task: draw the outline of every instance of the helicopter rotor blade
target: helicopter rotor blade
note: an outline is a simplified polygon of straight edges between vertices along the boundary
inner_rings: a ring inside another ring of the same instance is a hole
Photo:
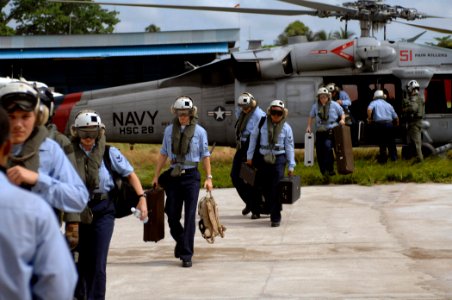
[[[72,0],[47,0],[47,2],[63,3],[86,4],[110,5],[115,6],[141,7],[152,8],[176,9],[189,10],[214,11],[221,12],[243,13],[254,14],[275,15],[288,16],[305,15],[309,15],[316,16],[318,12],[310,10],[292,10],[260,9],[250,8],[230,7],[198,6],[176,5],[168,5],[136,3],[105,2],[92,2]]]
[[[448,34],[452,34],[452,30],[448,29],[441,28],[428,26],[423,25],[413,24],[397,21],[392,21],[394,22],[418,28],[423,29],[440,33]]]
[[[318,2],[301,0],[278,0],[278,1],[306,7],[322,11],[339,12],[353,14],[357,12],[357,10],[341,6],[326,4]]]

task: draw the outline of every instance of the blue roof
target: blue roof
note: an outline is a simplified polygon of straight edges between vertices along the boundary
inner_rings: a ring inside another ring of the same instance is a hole
[[[112,57],[135,56],[169,55],[188,54],[223,53],[228,53],[228,42],[217,42],[215,43],[190,44],[156,45],[128,46],[116,47],[89,47],[53,48],[37,48],[7,49],[0,49],[0,59],[43,59],[47,58],[51,59],[60,58],[77,58],[100,57]]]

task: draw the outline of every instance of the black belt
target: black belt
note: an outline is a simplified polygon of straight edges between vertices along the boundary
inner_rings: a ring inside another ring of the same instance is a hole
[[[93,193],[90,197],[90,199],[88,203],[88,206],[92,208],[102,201],[108,199],[108,194],[106,193]]]
[[[198,169],[196,168],[190,168],[186,169],[182,169],[181,171],[181,175],[186,174],[188,174],[193,172]]]

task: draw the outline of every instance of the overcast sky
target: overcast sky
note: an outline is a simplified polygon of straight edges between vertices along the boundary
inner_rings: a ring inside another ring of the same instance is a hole
[[[241,28],[241,37],[240,48],[245,48],[249,39],[260,39],[265,44],[272,44],[279,34],[283,32],[286,26],[292,22],[298,20],[302,22],[315,32],[321,30],[328,32],[335,31],[346,25],[335,18],[326,18],[322,19],[308,16],[289,17],[285,16],[266,16],[250,14],[206,12],[162,9],[125,7],[117,6],[103,6],[107,9],[119,11],[121,21],[116,27],[116,32],[142,32],[150,24],[154,24],[160,27],[162,31],[200,29]],[[122,2],[134,3],[168,4],[203,5],[212,5],[232,7],[237,4],[243,7],[286,9],[307,9],[305,8],[273,0],[193,0],[189,1],[175,0],[129,0]],[[411,1],[407,0],[386,0],[386,4],[403,6],[409,8],[414,8],[426,14],[445,17],[452,16],[452,2],[448,0]],[[424,30],[401,24],[393,23],[388,25],[387,32],[388,39],[395,40],[410,38]],[[436,19],[420,20],[413,22],[417,24],[452,29],[452,18],[447,19]],[[428,32],[416,41],[420,43],[435,42],[434,37],[443,37],[447,35],[434,32]],[[359,35],[359,24],[355,21],[351,21],[348,26],[350,30]],[[340,6],[344,1],[330,0],[316,1]],[[377,34],[378,38],[383,39],[383,30]],[[113,2],[121,2],[120,0],[109,0]]]

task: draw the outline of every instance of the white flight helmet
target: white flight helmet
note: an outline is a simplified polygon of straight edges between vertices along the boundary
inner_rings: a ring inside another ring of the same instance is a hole
[[[74,126],[75,128],[86,127],[92,127],[96,126],[98,127],[102,127],[101,119],[97,112],[89,110],[84,110],[86,111],[82,111],[77,114],[74,122]]]
[[[373,99],[385,99],[386,97],[383,91],[384,90],[376,90],[374,93]]]
[[[0,102],[4,108],[8,111],[10,106],[16,105],[22,109],[26,111],[35,111],[38,109],[40,102],[38,91],[34,87],[27,83],[19,81],[15,81],[7,84],[0,88]]]
[[[36,115],[36,125],[44,125],[48,120],[49,116],[49,112],[46,106],[41,103],[40,96],[38,90],[33,86],[25,82],[21,81],[14,81],[7,84],[0,88],[0,104],[8,111],[13,111],[17,109],[28,111],[33,111]]]
[[[322,87],[318,89],[317,93],[317,97],[323,94],[326,94],[329,98],[330,94],[330,92],[326,87]]]
[[[176,110],[182,110],[189,109],[189,110],[193,109],[193,102],[191,98],[187,96],[182,96],[177,98],[173,106],[173,109]]]
[[[269,106],[270,108],[275,106],[277,107],[281,107],[283,110],[285,107],[284,102],[281,100],[273,100],[270,104]]]
[[[252,102],[255,101],[254,96],[251,94],[247,92],[243,92],[238,98],[237,102],[238,106],[246,107],[252,105]]]
[[[330,83],[326,85],[326,89],[331,93],[336,89],[336,87],[334,83]]]
[[[73,137],[77,137],[84,138],[85,136],[89,136],[93,138],[99,138],[104,135],[105,131],[105,125],[101,123],[101,119],[98,113],[92,110],[81,110],[76,116],[73,124],[70,129],[71,134]],[[83,131],[84,135],[81,135]]]
[[[407,91],[411,93],[412,92],[416,89],[419,90],[420,87],[418,82],[415,80],[410,80],[407,84],[406,89],[407,87]]]
[[[283,101],[281,100],[272,100],[270,104],[267,109],[267,114],[270,114],[271,112],[272,107],[278,107],[282,108],[283,112],[283,117],[287,117],[288,113],[288,111],[285,107],[285,105]]]
[[[190,97],[186,96],[182,96],[177,98],[175,102],[171,107],[171,113],[176,114],[178,109],[179,110],[189,110],[189,114],[193,117],[197,117],[197,107],[193,105],[193,101]]]

